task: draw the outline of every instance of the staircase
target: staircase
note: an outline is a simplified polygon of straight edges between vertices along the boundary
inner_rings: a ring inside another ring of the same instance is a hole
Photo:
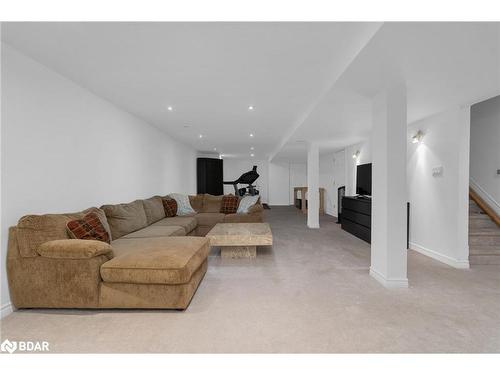
[[[498,225],[477,205],[475,201],[469,198],[469,263],[473,265],[500,264],[500,229]]]

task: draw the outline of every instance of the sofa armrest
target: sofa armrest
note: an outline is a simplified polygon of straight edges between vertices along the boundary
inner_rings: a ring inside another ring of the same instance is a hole
[[[63,240],[54,240],[43,243],[37,250],[39,255],[46,258],[67,259],[88,259],[104,255],[111,259],[113,256],[112,248],[109,244],[101,241],[91,240],[69,239]]]
[[[262,212],[264,209],[262,204],[261,203],[257,203],[255,204],[249,208],[247,213],[250,214],[259,213],[257,212]]]

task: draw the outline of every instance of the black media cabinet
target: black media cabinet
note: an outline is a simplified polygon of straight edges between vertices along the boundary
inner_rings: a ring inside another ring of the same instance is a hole
[[[371,244],[371,199],[362,197],[350,196],[344,196],[342,199],[341,226],[342,229]]]

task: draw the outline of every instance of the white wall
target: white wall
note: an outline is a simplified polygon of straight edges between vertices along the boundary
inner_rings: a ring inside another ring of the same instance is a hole
[[[329,153],[320,155],[319,164],[319,186],[325,189],[324,196],[324,203],[325,213],[329,215],[336,216],[337,192],[335,173],[335,158],[334,153]]]
[[[298,186],[307,186],[306,175],[306,163],[291,163],[287,161],[281,161],[269,162],[266,160],[257,160],[253,158],[237,159],[224,159],[224,180],[228,181],[236,179],[243,173],[252,169],[253,165],[257,165],[257,170],[260,176],[255,184],[259,190],[263,202],[272,205],[293,205],[293,187]],[[230,185],[224,185],[224,194],[234,193],[234,188]]]
[[[224,181],[232,181],[237,179],[244,173],[251,170],[255,164],[257,167],[257,172],[259,173],[259,177],[254,184],[259,191],[262,203],[269,203],[269,198],[268,165],[267,160],[257,160],[252,158],[246,159],[232,159],[228,158],[223,160],[223,177]],[[232,185],[224,185],[224,194],[234,194],[234,189]],[[243,185],[239,186],[243,188]]]
[[[407,174],[408,198],[411,204],[410,247],[425,254],[455,267],[464,268],[468,267],[468,203],[467,191],[468,187],[469,114],[467,109],[454,108],[446,112],[409,125],[408,130],[408,155]],[[356,178],[356,165],[372,163],[371,140],[349,146],[334,154],[333,179],[335,183],[332,194],[327,193],[335,207],[337,202],[337,187],[346,185],[346,195],[355,195]],[[486,141],[484,134],[476,134],[480,139],[472,140],[474,132],[471,128],[471,171],[472,163],[473,141],[478,143],[477,149],[487,151],[482,155],[489,158],[492,162],[488,168],[491,177],[492,165],[498,165],[498,135],[490,135]],[[495,112],[492,107],[485,109],[476,108],[477,113],[471,117],[470,128],[474,119],[479,127],[487,122],[486,133],[490,134],[496,129],[487,127],[493,122],[498,132],[500,121],[495,123],[491,119],[498,115],[498,105]],[[320,186],[326,187],[329,178],[327,166],[330,156],[323,155],[320,162]],[[421,145],[412,144],[410,139],[420,128],[425,134]],[[432,178],[432,167],[443,166],[443,176]],[[361,151],[357,161],[351,157],[357,150]],[[337,216],[337,206],[330,213]],[[500,178],[495,178],[494,182],[498,183]]]
[[[471,106],[470,142],[470,182],[471,186],[485,201],[493,209],[500,215],[500,174],[496,174],[500,167],[500,95],[485,101]]]
[[[337,205],[338,201],[338,187],[345,185],[345,150],[334,153],[330,153],[320,156],[320,186],[325,188],[325,213],[337,217],[338,215],[338,209]]]
[[[319,168],[319,186],[325,188],[325,213],[336,217],[338,212],[337,201],[337,189],[341,186],[347,186],[346,176],[349,175],[349,179],[350,183],[348,188],[353,192],[351,195],[355,195],[355,178],[357,165],[371,162],[370,140],[367,140],[358,144],[350,146],[343,150],[333,153],[328,153],[320,155]],[[294,205],[293,187],[307,186],[307,167],[306,163],[291,162],[289,165],[289,171],[290,187],[289,191],[290,197],[289,204]],[[352,159],[352,153],[360,149],[360,156],[358,160]],[[274,189],[278,187],[276,183],[276,187],[269,187]],[[286,178],[282,177],[283,182]]]
[[[263,202],[272,205],[293,205],[293,188],[296,186],[307,186],[306,175],[306,164],[283,161],[268,162],[267,160],[257,160],[253,158],[237,159],[224,159],[224,180],[233,180],[239,177],[243,173],[252,169],[253,165],[257,165],[257,170],[260,176],[255,185],[259,190]],[[230,185],[224,185],[224,194],[234,193],[234,188]]]
[[[7,311],[9,302],[5,265],[8,227],[16,224],[19,218],[26,214],[34,214],[76,211],[106,203],[125,202],[158,194],[173,192],[196,193],[196,152],[191,148],[177,142],[158,129],[123,111],[65,78],[21,54],[9,46],[2,44],[2,69],[1,158],[2,164],[1,199],[2,203],[1,246],[2,273],[1,297],[2,311]]]
[[[220,154],[216,152],[208,152],[198,151],[197,154],[197,158],[220,158]]]
[[[320,187],[325,188],[325,212],[330,215],[337,217],[338,213],[338,189],[341,185],[346,187],[346,195],[356,195],[356,170],[358,165],[367,163],[371,163],[371,143],[369,139],[362,142],[349,146],[344,149],[334,153],[329,153],[321,155],[320,160]],[[357,151],[361,152],[356,160],[352,156]]]
[[[313,142],[307,142],[307,187],[308,187],[306,195],[307,203],[307,226],[310,228],[319,228],[319,208],[320,204],[319,193],[319,147],[317,143]]]
[[[410,247],[425,254],[455,267],[468,268],[468,164],[470,114],[468,109],[453,108],[445,112],[412,124],[408,128],[407,182],[410,205]],[[423,141],[419,144],[412,144],[410,139],[420,129],[424,134]],[[439,176],[432,176],[434,167],[443,167],[443,173]]]
[[[290,205],[290,164],[287,162],[270,162],[269,165],[269,205]]]
[[[294,187],[303,187],[307,186],[307,164],[303,163],[291,162],[290,165],[290,185],[289,192],[290,196],[289,205],[295,205],[294,198]]]
[[[334,172],[333,176],[334,178],[334,182],[333,205],[334,203],[333,215],[337,217],[338,215],[338,187],[345,186],[346,182],[346,153],[345,149],[334,153]]]
[[[360,143],[349,146],[345,148],[345,166],[346,180],[345,178],[346,194],[348,196],[352,196],[356,195],[356,176],[357,166],[362,164],[371,163],[372,159],[371,150],[371,140],[367,140]],[[355,151],[360,151],[359,156],[356,160],[352,156],[357,152]]]

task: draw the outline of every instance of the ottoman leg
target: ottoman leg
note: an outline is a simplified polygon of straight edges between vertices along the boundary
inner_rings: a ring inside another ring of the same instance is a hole
[[[230,258],[234,259],[243,258],[255,258],[256,256],[256,246],[223,246],[225,247],[221,247],[221,257],[224,258]]]

